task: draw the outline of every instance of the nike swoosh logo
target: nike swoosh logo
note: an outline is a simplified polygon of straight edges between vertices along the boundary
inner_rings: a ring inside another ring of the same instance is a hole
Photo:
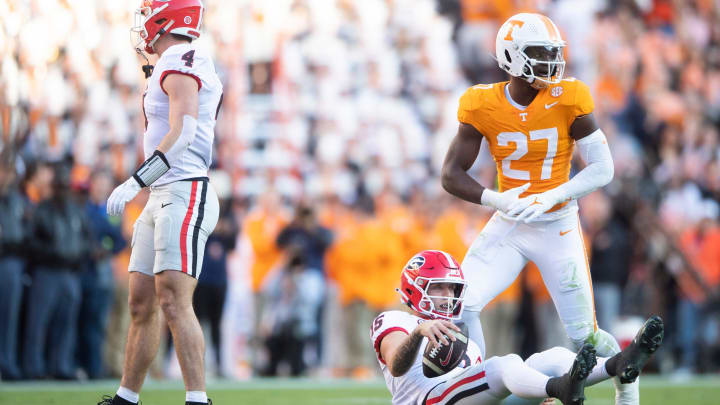
[[[445,359],[440,361],[440,363],[443,367],[448,365],[448,364],[450,361],[452,354],[454,346],[453,342],[451,342],[450,345],[450,349]]]
[[[559,232],[560,236],[563,236],[568,233],[572,231],[572,228],[571,230],[563,231],[565,232],[561,231]]]
[[[545,104],[545,108],[548,109],[552,108],[555,105],[560,101],[555,101],[557,102],[554,102],[550,104]]]
[[[163,208],[167,206],[173,204],[171,203],[167,203],[165,204],[161,204],[161,208]]]

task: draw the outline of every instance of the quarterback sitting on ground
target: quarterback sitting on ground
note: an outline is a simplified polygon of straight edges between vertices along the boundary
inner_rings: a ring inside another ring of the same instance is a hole
[[[428,378],[423,375],[423,354],[426,345],[448,344],[448,339],[456,340],[450,330],[461,331],[452,321],[461,318],[466,284],[462,269],[450,255],[443,251],[422,251],[411,258],[401,273],[401,301],[409,307],[408,311],[387,311],[375,318],[371,328],[372,343],[376,352],[378,362],[395,405],[498,404],[511,393],[523,398],[536,399],[538,404],[546,397],[558,398],[565,404],[582,404],[584,400],[584,387],[617,376],[626,381],[634,380],[662,341],[664,323],[657,317],[650,318],[627,348],[610,358],[597,357],[591,344],[584,345],[577,354],[559,346],[531,356],[525,361],[515,354],[483,359],[478,344],[470,334],[466,354],[456,368],[438,377]]]

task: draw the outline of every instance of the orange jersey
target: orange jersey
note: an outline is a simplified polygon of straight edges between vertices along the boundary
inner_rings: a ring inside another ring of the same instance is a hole
[[[568,181],[574,144],[574,140],[570,136],[570,127],[576,117],[591,113],[594,108],[594,103],[587,84],[573,78],[568,78],[555,85],[540,90],[529,106],[521,110],[512,105],[505,95],[505,88],[507,81],[487,85],[481,84],[469,88],[461,98],[458,113],[458,121],[474,126],[487,140],[491,153],[497,165],[500,192],[531,182],[529,190],[521,196],[539,193],[552,189]],[[549,211],[555,211],[568,203],[562,203]]]

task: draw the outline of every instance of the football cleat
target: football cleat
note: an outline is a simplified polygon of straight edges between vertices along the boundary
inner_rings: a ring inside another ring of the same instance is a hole
[[[565,405],[583,405],[585,398],[584,393],[585,383],[587,378],[597,363],[595,350],[593,344],[585,343],[578,352],[574,361],[569,371],[564,376],[558,377],[559,383],[557,387],[557,392],[552,394]]]
[[[207,404],[203,403],[195,402],[189,402],[191,401],[186,402],[186,405],[212,405],[212,400],[208,398],[208,400]]]
[[[139,402],[136,404],[126,400],[116,395],[113,397],[108,395],[104,395],[101,400],[97,405],[140,405],[143,403]]]
[[[664,326],[663,319],[656,315],[648,319],[630,344],[619,354],[620,356],[614,371],[623,384],[631,383],[636,380],[640,372],[647,363],[654,352],[659,348],[662,343],[664,335]]]

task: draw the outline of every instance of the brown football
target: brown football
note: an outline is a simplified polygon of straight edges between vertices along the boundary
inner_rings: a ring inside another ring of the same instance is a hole
[[[443,375],[457,367],[466,352],[468,344],[468,328],[462,321],[455,324],[460,328],[461,332],[450,331],[455,334],[456,340],[452,342],[448,337],[449,345],[441,344],[435,348],[429,343],[426,345],[422,360],[423,366],[423,373],[426,377],[431,378]]]

